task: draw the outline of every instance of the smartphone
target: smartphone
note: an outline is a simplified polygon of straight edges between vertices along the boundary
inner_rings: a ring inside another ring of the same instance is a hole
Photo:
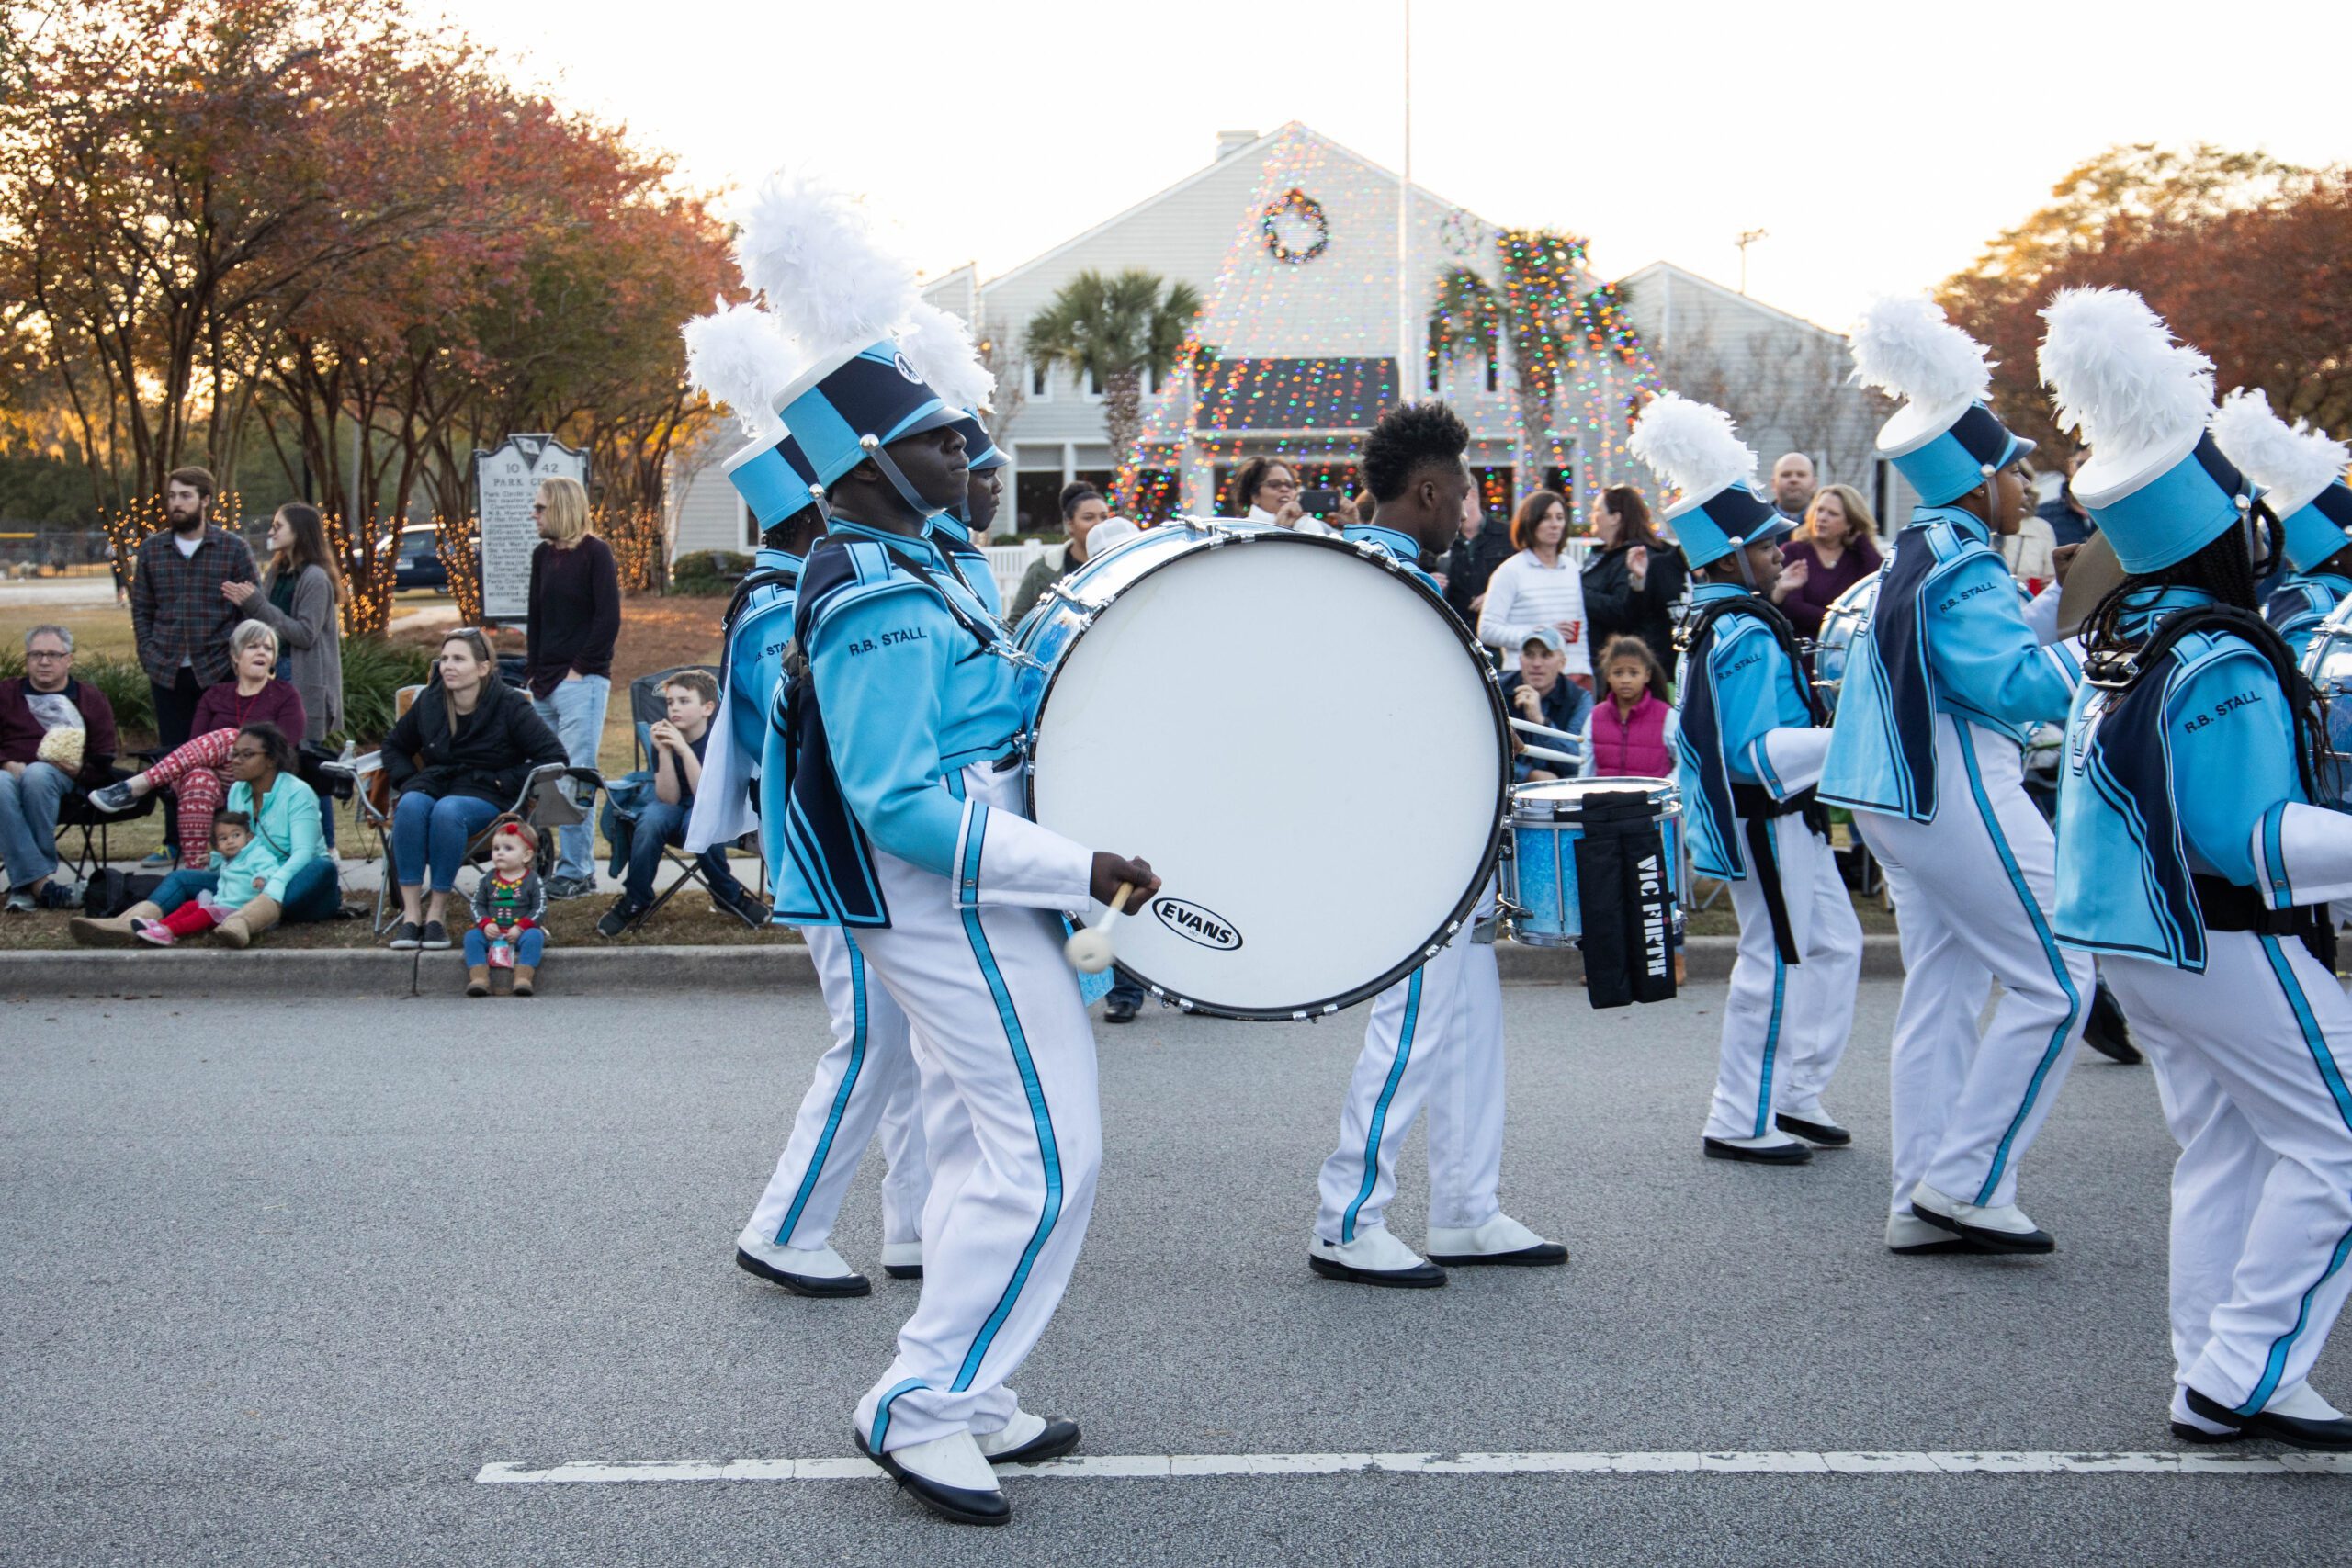
[[[1337,510],[1340,502],[1340,491],[1330,489],[1305,489],[1298,493],[1298,503],[1304,513],[1320,516]]]

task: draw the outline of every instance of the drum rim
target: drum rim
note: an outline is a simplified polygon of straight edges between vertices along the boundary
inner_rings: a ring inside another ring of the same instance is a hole
[[[1384,552],[1365,549],[1341,538],[1302,534],[1288,529],[1233,527],[1205,521],[1170,520],[1199,531],[1198,547],[1205,549],[1256,545],[1315,547],[1340,552],[1379,567],[1423,598],[1481,670],[1502,766],[1498,770],[1497,793],[1485,847],[1468,889],[1443,921],[1401,962],[1372,982],[1317,1000],[1279,1008],[1254,1008],[1212,1002],[1155,983],[1114,960],[1117,974],[1190,1013],[1245,1021],[1292,1021],[1331,1014],[1377,995],[1427,964],[1434,953],[1466,926],[1495,873],[1510,814],[1511,750],[1508,716],[1496,672],[1472,633],[1434,589]],[[1069,636],[1039,694],[1032,719],[1029,765],[1023,769],[1024,803],[1033,821],[1036,815],[1035,759],[1036,728],[1072,652],[1093,627],[1091,615]],[[1131,587],[1161,571],[1192,552],[1173,551],[1143,570],[1126,585]]]

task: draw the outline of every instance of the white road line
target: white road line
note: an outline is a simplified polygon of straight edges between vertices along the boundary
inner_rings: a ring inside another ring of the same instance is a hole
[[[1154,1479],[1381,1472],[1433,1475],[1498,1475],[1539,1473],[1689,1474],[1803,1473],[1866,1475],[1901,1473],[2253,1475],[2352,1475],[2352,1454],[2293,1452],[1856,1451],[1637,1452],[1355,1453],[1076,1456],[1036,1465],[1001,1467],[1004,1475],[1080,1479]],[[504,1462],[485,1464],[474,1479],[482,1484],[601,1484],[724,1481],[816,1481],[878,1477],[880,1470],[861,1457],[761,1460],[572,1461],[539,1469]]]

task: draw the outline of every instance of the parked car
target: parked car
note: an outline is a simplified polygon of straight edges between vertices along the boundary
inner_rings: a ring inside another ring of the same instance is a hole
[[[397,536],[396,544],[390,536],[378,543],[379,555],[389,551],[394,555],[395,591],[416,589],[444,590],[447,585],[447,573],[436,551],[436,529],[429,525],[404,527]]]

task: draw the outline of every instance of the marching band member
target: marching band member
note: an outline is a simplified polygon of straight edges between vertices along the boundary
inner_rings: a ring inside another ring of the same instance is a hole
[[[746,273],[818,354],[779,400],[831,502],[833,530],[812,548],[800,581],[794,637],[808,666],[786,680],[787,798],[764,802],[784,821],[777,918],[853,929],[865,964],[909,1016],[933,1175],[922,1221],[924,1285],[892,1365],[857,1404],[854,1438],[918,1502],[956,1522],[1001,1524],[1011,1513],[989,1466],[1068,1452],[1079,1429],[1023,1412],[1006,1381],[1037,1341],[1065,1290],[1091,1209],[1102,1145],[1092,1038],[1056,912],[1118,899],[1138,908],[1159,885],[1146,863],[1089,850],[1029,821],[1023,812],[1019,738],[1025,727],[1009,642],[984,602],[956,577],[927,524],[969,494],[957,416],[888,333],[912,304],[903,268],[876,264],[876,246],[847,203],[832,193],[781,181],[762,192],[741,241]]]
[[[2054,897],[2052,830],[2022,787],[2022,745],[2032,726],[2064,716],[2077,676],[2073,658],[2030,628],[2015,584],[1990,539],[2018,528],[2026,502],[2018,463],[2033,447],[2004,428],[1983,400],[1991,378],[1984,349],[1922,298],[1875,303],[1851,337],[1860,379],[1907,400],[1876,441],[1922,500],[1897,539],[1869,622],[1850,651],[1819,797],[1853,808],[1861,836],[1886,870],[1906,972],[1892,1049],[1894,1173],[1886,1246],[1901,1255],[1968,1250],[2046,1254],[2055,1244],[2015,1202],[2018,1168],[2064,1079],[2093,987],[2090,957],[2057,945],[2048,919]],[[2004,992],[1980,1038],[1976,1021],[1993,978]],[[2033,606],[2054,626],[2054,595]]]
[[[1676,770],[1696,869],[1728,883],[1739,925],[1739,944],[1724,1010],[1717,1081],[1702,1144],[1707,1157],[1784,1165],[1809,1161],[1813,1144],[1841,1147],[1851,1138],[1819,1100],[1849,1037],[1861,952],[1860,928],[1815,809],[1813,785],[1828,744],[1791,626],[1768,598],[1782,567],[1779,542],[1792,525],[1749,487],[1758,461],[1722,410],[1668,392],[1645,407],[1629,446],[1681,496],[1668,512],[1694,577],[1683,630]]]
[[[961,506],[940,513],[930,522],[932,532],[961,578],[998,619],[1002,620],[1002,594],[989,567],[985,546],[1002,499],[1002,470],[1011,462],[1008,455],[996,446],[977,412],[967,409],[954,423],[966,443],[968,475],[967,498]]]
[[[2135,294],[2073,288],[2050,305],[2040,366],[2065,426],[2079,426],[2092,452],[2073,484],[2129,574],[2086,624],[2086,682],[2073,705],[2060,795],[2056,938],[2100,959],[2148,1048],[2180,1156],[2173,1178],[2170,1274],[2174,1433],[2200,1444],[2261,1437],[2311,1449],[2352,1450],[2352,1424],[2305,1382],[2352,1286],[2352,1009],[2333,972],[2326,901],[2352,893],[2352,818],[2314,805],[2324,727],[2279,635],[2256,614],[2255,514],[2248,486],[2206,429],[2212,412],[2211,362],[2172,334]],[[2267,469],[2293,432],[2254,430],[2256,412],[2242,400],[2224,426]],[[2304,436],[2303,471],[2343,470],[2344,447]],[[2334,480],[2280,488],[2281,511],[2291,520]]]
[[[2319,433],[2290,428],[2271,410],[2265,391],[2240,389],[2224,400],[2212,423],[2212,434],[2222,454],[2262,490],[2261,502],[2277,521],[2288,573],[2268,593],[2262,612],[2299,661],[2324,617],[2352,592],[2352,490],[2344,483],[2347,448]]]
[[[1309,1267],[1326,1278],[1366,1284],[1426,1288],[1445,1284],[1445,1265],[1565,1265],[1568,1251],[1501,1212],[1498,1197],[1504,1121],[1505,1055],[1499,974],[1491,938],[1477,934],[1496,912],[1491,882],[1470,919],[1432,958],[1375,998],[1343,1110],[1338,1146],[1319,1170],[1319,1205],[1309,1253]],[[1362,456],[1363,475],[1377,504],[1374,518],[1345,526],[1343,538],[1400,563],[1434,590],[1436,584],[1418,566],[1423,552],[1442,552],[1453,538],[1473,479],[1464,460],[1468,428],[1445,403],[1431,401],[1385,410],[1366,438]],[[1430,1256],[1426,1260],[1385,1228],[1385,1213],[1396,1191],[1396,1153],[1426,1104],[1430,1114]]]
[[[882,1188],[884,1270],[896,1278],[921,1277],[921,1213],[929,1184],[905,1015],[887,992],[870,984],[854,939],[838,927],[811,926],[803,933],[828,1011],[834,1043],[820,1059],[778,1164],[736,1244],[737,1267],[799,1295],[824,1298],[867,1295],[871,1284],[829,1245],[832,1226],[865,1150],[879,1128],[888,1168]],[[700,790],[686,841],[698,850],[760,828],[765,864],[780,865],[781,818],[760,816],[753,802],[763,770],[783,768],[782,748],[768,717],[780,685],[804,557],[826,523],[820,485],[802,447],[775,417],[769,402],[794,378],[795,356],[774,319],[747,304],[691,321],[685,329],[690,379],[714,401],[733,410],[754,439],[724,463],[726,474],[763,531],[752,571],[739,583],[722,622],[722,699],[706,763],[719,782]]]

